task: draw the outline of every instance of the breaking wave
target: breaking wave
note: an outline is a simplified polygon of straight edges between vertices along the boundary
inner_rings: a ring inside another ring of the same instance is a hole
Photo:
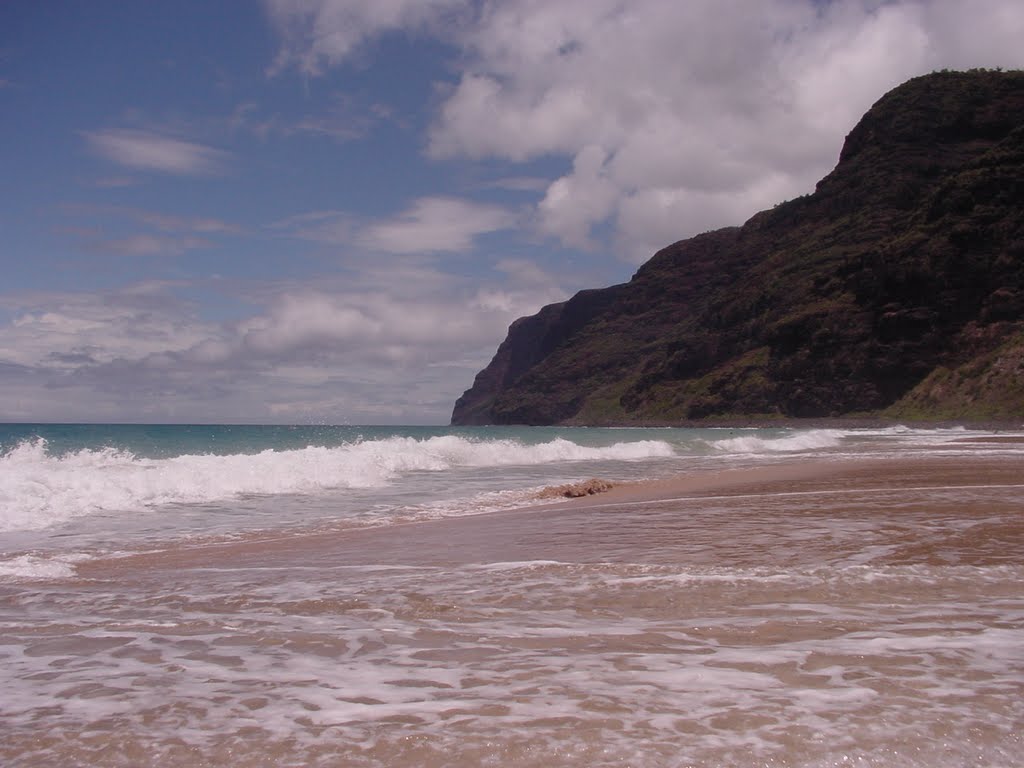
[[[711,444],[714,448],[723,452],[750,454],[765,454],[789,452],[802,452],[838,447],[842,438],[850,434],[840,430],[811,430],[793,435],[782,437],[768,437],[749,435],[715,441]]]
[[[459,467],[524,466],[564,462],[635,460],[675,455],[668,442],[649,440],[619,443],[603,447],[586,447],[561,438],[533,445],[511,440],[474,440],[452,435],[422,439],[399,437],[354,442],[334,447],[311,446],[292,450],[267,450],[252,454],[214,455],[183,455],[170,458],[146,458],[115,448],[84,449],[58,456],[50,454],[45,438],[24,441],[0,457],[0,531],[43,529],[76,517],[107,511],[134,510],[172,504],[199,504],[253,495],[306,494],[329,490],[382,487],[412,472],[441,472]]]

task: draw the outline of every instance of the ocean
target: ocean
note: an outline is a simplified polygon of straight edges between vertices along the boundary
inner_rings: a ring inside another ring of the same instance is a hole
[[[7,766],[999,766],[1024,763],[1024,429],[676,429],[183,425],[0,425],[0,764]],[[651,491],[578,502],[538,500],[541,489],[594,477]]]

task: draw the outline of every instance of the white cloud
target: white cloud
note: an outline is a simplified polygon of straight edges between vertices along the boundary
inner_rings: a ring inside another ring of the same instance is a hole
[[[126,130],[110,130],[84,134],[94,151],[120,165],[141,170],[181,175],[204,175],[218,172],[223,166],[228,156],[225,152],[211,147],[146,131]]]
[[[349,305],[337,297],[315,292],[282,295],[267,315],[250,319],[240,326],[241,342],[245,348],[264,355],[272,355],[296,350],[376,337],[380,330],[380,324],[357,307]]]
[[[806,192],[835,164],[845,134],[876,99],[900,82],[935,69],[1024,66],[1024,6],[1017,0],[833,0],[824,4],[815,0],[691,0],[673,3],[660,0],[506,0],[477,4],[442,34],[441,19],[460,10],[458,0],[432,2],[349,0],[273,0],[268,6],[284,40],[280,61],[314,75],[347,59],[363,44],[395,29],[442,36],[458,50],[459,77],[441,103],[427,141],[433,158],[499,159],[519,163],[555,155],[574,159],[572,171],[548,184],[535,218],[540,231],[571,247],[591,247],[593,228],[609,221],[616,230],[618,247],[632,259],[645,258],[636,245],[657,240],[662,244],[715,227],[739,223],[758,210]]]
[[[418,200],[406,211],[393,219],[374,223],[364,228],[357,237],[358,244],[371,250],[400,254],[444,252],[462,252],[470,249],[478,236],[512,227],[516,217],[505,208],[449,197],[425,197]]]
[[[609,179],[605,168],[606,154],[599,146],[590,145],[580,150],[575,159],[572,173],[557,180],[551,184],[539,205],[541,231],[557,237],[565,244],[585,249],[593,246],[590,236],[591,227],[609,216],[615,208],[618,191],[614,183]]]
[[[0,298],[0,307],[13,317],[0,330],[0,419],[237,420],[327,420],[356,422],[445,422],[454,400],[488,359],[511,321],[565,295],[554,278],[526,260],[505,262],[501,279],[481,284],[399,257],[338,277],[306,282],[253,284],[231,298],[257,307],[248,317],[220,322],[205,321],[186,297],[189,291],[229,290],[225,284],[146,283],[103,294],[70,293]]]
[[[197,321],[188,306],[175,299],[165,286],[145,284],[110,293],[98,294],[75,293],[27,295],[2,302],[10,306],[13,318],[9,325],[0,327],[0,361],[43,370],[51,366],[61,369],[110,363],[119,359],[141,359],[151,354],[183,351],[214,334],[214,327]]]
[[[351,56],[366,40],[394,30],[410,30],[437,23],[440,16],[467,6],[466,0],[264,0],[271,21],[282,37],[283,45],[270,72],[275,73],[293,65],[307,75],[316,75]]]
[[[502,83],[503,77],[469,73],[464,75],[455,91],[442,108],[440,126],[431,136],[430,153],[440,158],[463,154],[477,159],[491,155],[522,162],[547,153],[571,154],[578,147],[580,136],[588,136],[597,142],[603,134],[614,134],[614,115],[602,111],[598,94],[589,93],[584,84],[571,82],[548,88],[512,89]]]
[[[774,0],[759,3],[713,0],[667,3],[657,0],[565,0],[559,3],[512,0],[488,5],[461,42],[472,57],[452,94],[442,105],[430,138],[430,152],[437,157],[495,157],[517,162],[554,154],[575,157],[573,171],[550,185],[538,211],[541,231],[577,248],[588,243],[592,227],[606,220],[616,225],[620,247],[643,259],[634,246],[656,234],[662,244],[725,224],[739,224],[755,211],[805,192],[834,165],[845,134],[876,99],[903,80],[941,67],[1022,66],[1024,49],[1016,42],[1024,32],[1024,6],[1008,0],[901,2]],[[604,153],[598,166],[591,159]]]
[[[517,220],[514,213],[503,207],[457,198],[439,196],[419,198],[405,211],[392,217],[373,221],[362,220],[345,211],[318,211],[295,215],[274,224],[274,228],[293,237],[334,245],[354,245],[368,251],[401,255],[469,251],[477,237],[513,227]]]

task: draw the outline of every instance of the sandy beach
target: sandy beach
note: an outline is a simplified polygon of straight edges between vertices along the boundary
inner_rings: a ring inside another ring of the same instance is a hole
[[[16,665],[32,683],[7,695],[8,716],[0,756],[5,765],[438,766],[1008,766],[1024,764],[1024,469],[1019,458],[937,453],[927,458],[789,461],[746,468],[692,472],[649,483],[620,483],[607,493],[508,511],[380,527],[323,527],[181,541],[171,549],[84,560],[72,578],[3,592],[9,620],[4,641],[24,647]]]
[[[527,560],[604,561],[614,549],[615,557],[626,562],[674,562],[673,558],[685,557],[687,562],[739,565],[776,562],[782,553],[759,542],[738,553],[734,535],[722,540],[729,553],[710,551],[700,554],[666,548],[666,532],[680,534],[693,525],[695,515],[726,504],[737,513],[752,513],[793,499],[818,503],[830,516],[883,518],[895,527],[908,509],[924,515],[933,497],[984,491],[995,507],[1024,513],[1024,467],[1019,459],[968,458],[959,455],[953,458],[817,461],[693,473],[656,481],[619,483],[607,492],[575,499],[547,501],[509,511],[391,526],[385,529],[352,529],[260,536],[239,542],[203,542],[158,553],[83,563],[78,570],[84,576],[104,575],[104,569],[200,567],[223,561],[285,563],[297,558],[322,563],[427,565],[481,563]],[[1007,528],[987,542],[995,559],[1024,556],[1024,514],[1016,528],[1013,514],[1007,520]],[[971,506],[970,513],[983,517],[987,505]],[[814,553],[805,550],[789,554],[813,561]],[[983,557],[981,551],[963,551],[958,557]]]

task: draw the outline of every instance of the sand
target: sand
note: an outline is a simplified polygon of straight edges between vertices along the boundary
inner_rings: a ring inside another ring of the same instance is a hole
[[[1006,504],[1021,503],[1024,512],[1024,466],[1019,460],[959,457],[854,461],[810,461],[686,474],[664,480],[619,484],[602,493],[554,502],[541,500],[535,505],[514,510],[365,529],[322,530],[251,536],[234,542],[200,541],[168,551],[83,563],[78,572],[87,577],[109,568],[160,567],[200,567],[205,564],[262,562],[285,565],[298,559],[313,563],[445,565],[539,559],[589,562],[610,556],[627,561],[669,562],[677,553],[653,554],[667,530],[683,531],[691,525],[693,510],[728,501],[733,509],[755,512],[763,507],[804,499],[839,517],[869,510],[902,509],[922,504],[933,495],[987,487]],[[758,558],[770,563],[773,553],[765,550]]]
[[[77,579],[8,590],[7,639],[25,651],[8,657],[6,670],[21,682],[6,692],[8,712],[0,758],[6,765],[352,765],[429,768],[499,765],[516,768],[714,765],[808,768],[828,765],[983,766],[1021,765],[1024,708],[1024,475],[1020,460],[945,456],[927,459],[851,462],[813,461],[688,474],[655,483],[622,484],[605,493],[511,511],[376,528],[318,529],[176,544],[171,550],[81,562]]]

